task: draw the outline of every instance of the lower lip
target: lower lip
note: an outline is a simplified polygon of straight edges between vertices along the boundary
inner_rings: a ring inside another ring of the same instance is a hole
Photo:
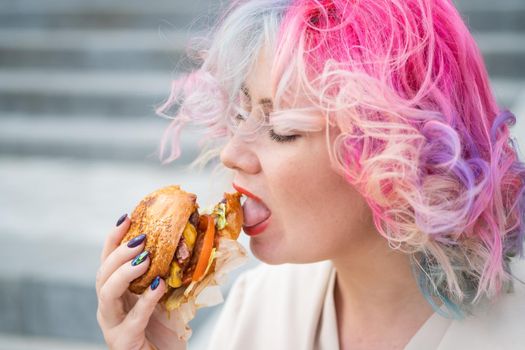
[[[255,226],[247,227],[243,227],[244,232],[248,235],[250,236],[254,236],[258,235],[264,231],[267,227],[269,223],[270,219],[270,217],[268,218]]]

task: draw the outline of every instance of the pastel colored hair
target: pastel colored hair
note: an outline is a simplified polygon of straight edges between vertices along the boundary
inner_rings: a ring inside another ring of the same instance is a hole
[[[275,111],[268,120],[279,133],[325,131],[333,168],[361,193],[372,210],[376,228],[392,247],[410,254],[416,278],[426,299],[439,312],[435,299],[441,300],[452,316],[462,317],[483,300],[492,300],[512,288],[511,257],[523,257],[525,206],[525,164],[518,159],[517,147],[508,130],[516,120],[510,111],[497,105],[480,51],[451,0],[346,0],[316,1],[253,0],[233,2],[223,13],[208,40],[199,41],[203,46],[195,50],[200,67],[173,82],[171,95],[157,111],[160,115],[173,119],[161,142],[161,158],[167,163],[179,157],[179,131],[186,123],[204,127],[210,135],[201,160],[209,161],[234,129],[231,119],[239,110],[238,92],[263,45],[271,53],[272,71],[272,89]]]

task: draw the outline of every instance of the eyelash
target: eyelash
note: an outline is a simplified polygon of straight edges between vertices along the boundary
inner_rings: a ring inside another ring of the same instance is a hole
[[[291,142],[295,140],[300,135],[280,135],[275,133],[273,129],[270,129],[269,132],[270,138],[275,141],[278,142],[284,143],[287,142]]]
[[[269,135],[271,139],[277,142],[282,143],[291,142],[295,140],[295,139],[299,137],[299,135],[280,135],[275,133],[273,129],[269,129]],[[240,121],[244,121],[244,117],[240,114],[237,114],[235,118],[236,120]]]

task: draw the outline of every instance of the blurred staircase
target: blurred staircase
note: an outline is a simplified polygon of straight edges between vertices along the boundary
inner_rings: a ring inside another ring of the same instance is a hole
[[[191,67],[185,54],[188,37],[196,34],[213,16],[208,9],[212,0],[183,1],[179,0],[158,0],[151,2],[134,0],[92,1],[70,0],[0,0],[0,154],[23,156],[41,155],[120,160],[142,160],[152,158],[160,133],[167,124],[166,120],[154,115],[154,110],[169,94],[170,80],[178,75],[180,70]],[[85,135],[83,127],[91,123],[101,126]],[[195,147],[189,147],[188,157],[195,155]],[[120,134],[128,137],[113,137]]]
[[[25,343],[22,337],[33,336],[100,343],[102,339],[95,320],[96,301],[93,285],[103,235],[120,215],[118,207],[130,209],[145,192],[167,182],[188,184],[196,192],[209,185],[206,176],[183,175],[158,167],[154,151],[167,121],[154,115],[153,109],[169,95],[170,79],[189,67],[185,57],[186,40],[213,21],[218,2],[211,0],[148,0],[0,0],[0,194],[0,228],[8,263],[0,268],[0,332],[10,336],[0,338],[0,348],[33,349],[59,348],[54,341]],[[525,13],[525,0],[455,0],[483,52],[500,105],[515,109],[518,119],[525,118]],[[195,138],[191,134],[184,137],[184,164],[196,154]],[[202,310],[201,320],[214,311]],[[68,343],[61,348],[76,348]]]
[[[215,1],[209,0],[156,0],[151,2],[134,0],[91,1],[75,0],[0,0],[0,234],[8,263],[0,267],[0,349],[102,349],[102,336],[95,321],[96,301],[94,279],[103,240],[123,211],[130,211],[143,195],[162,185],[180,182],[188,190],[198,193],[210,189],[207,175],[189,174],[179,167],[195,156],[197,149],[194,134],[183,136],[184,157],[173,167],[160,167],[155,153],[159,139],[168,121],[155,115],[154,110],[169,94],[171,79],[191,67],[185,55],[188,38],[198,33],[207,23],[213,21]],[[212,312],[204,309],[192,327],[199,329]]]
[[[453,0],[474,36],[484,56],[485,62],[491,78],[496,95],[501,106],[514,107],[518,101],[525,88],[525,0],[505,0],[497,2],[488,0]]]

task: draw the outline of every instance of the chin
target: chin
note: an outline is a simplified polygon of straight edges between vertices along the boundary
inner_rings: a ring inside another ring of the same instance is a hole
[[[315,254],[306,254],[309,252],[293,250],[296,247],[289,247],[292,249],[286,249],[284,242],[260,240],[253,236],[250,240],[250,249],[255,257],[259,260],[270,265],[277,265],[289,263],[294,264],[302,264],[313,263],[325,260],[325,258],[318,256],[314,256]]]
[[[291,262],[290,257],[283,253],[281,248],[277,241],[269,241],[259,239],[259,237],[252,237],[250,240],[250,249],[255,257],[259,260],[267,264],[272,265],[277,265]]]

